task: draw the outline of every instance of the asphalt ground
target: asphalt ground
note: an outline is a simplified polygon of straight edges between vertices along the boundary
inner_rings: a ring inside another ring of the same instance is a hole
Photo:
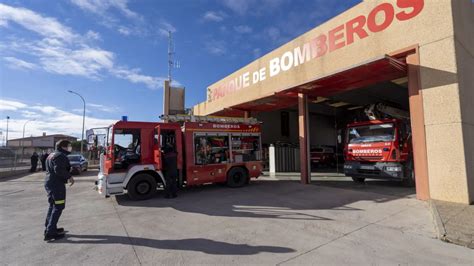
[[[86,172],[76,178],[76,184],[68,189],[65,210],[59,224],[67,230],[66,238],[50,243],[43,241],[44,220],[47,208],[47,200],[43,185],[43,172],[0,180],[0,264],[13,265],[43,265],[47,264],[76,265],[203,264],[221,265],[232,264],[263,264],[267,265],[286,264],[308,265],[321,264],[338,264],[365,265],[369,264],[474,265],[474,252],[470,249],[437,240],[431,215],[427,203],[415,199],[413,189],[404,188],[393,182],[370,181],[365,184],[355,184],[346,178],[339,175],[319,173],[313,177],[314,181],[311,185],[301,185],[295,176],[264,177],[243,188],[233,189],[220,185],[209,185],[191,188],[181,191],[176,199],[164,199],[162,190],[151,200],[136,202],[130,201],[126,195],[102,199],[93,189],[96,172]]]

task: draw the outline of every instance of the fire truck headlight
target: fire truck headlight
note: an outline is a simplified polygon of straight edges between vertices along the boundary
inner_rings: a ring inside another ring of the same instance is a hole
[[[352,169],[352,165],[345,164],[344,167],[344,169]]]
[[[393,172],[400,172],[402,171],[402,167],[396,166],[388,166],[387,168],[386,166],[386,171]]]

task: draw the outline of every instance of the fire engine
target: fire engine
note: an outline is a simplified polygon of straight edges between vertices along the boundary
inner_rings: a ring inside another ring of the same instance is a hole
[[[177,160],[179,175],[178,185],[183,186],[192,186],[210,183],[224,183],[231,187],[241,187],[247,184],[251,178],[256,178],[261,175],[263,168],[262,163],[261,130],[260,123],[254,118],[229,118],[180,115],[176,116],[160,116],[166,123],[119,121],[108,128],[106,151],[101,155],[100,170],[96,184],[97,191],[105,196],[127,193],[132,200],[142,200],[151,198],[160,186],[167,186],[162,171],[162,148],[171,145],[177,153]]]
[[[375,178],[399,180],[408,186],[414,185],[415,178],[414,174],[413,155],[409,114],[402,110],[381,104],[378,104],[367,107],[365,112],[369,120],[360,122],[349,123],[346,130],[346,138],[344,151],[345,155],[344,172],[346,176],[350,176],[356,182],[363,182],[367,178]]]

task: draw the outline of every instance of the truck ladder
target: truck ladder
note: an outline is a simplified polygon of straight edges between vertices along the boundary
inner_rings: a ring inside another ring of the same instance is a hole
[[[230,117],[208,116],[185,115],[162,115],[161,114],[160,119],[167,121],[174,122],[201,122],[224,123],[233,123],[254,124],[259,124],[260,122],[255,118],[248,118]]]

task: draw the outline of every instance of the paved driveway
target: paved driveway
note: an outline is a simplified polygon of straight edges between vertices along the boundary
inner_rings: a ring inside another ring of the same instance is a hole
[[[77,178],[76,184],[68,190],[66,209],[59,223],[68,230],[67,238],[53,243],[46,243],[42,240],[43,224],[47,203],[42,182],[42,174],[38,173],[0,182],[0,250],[1,264],[111,264],[213,264],[217,265],[228,264],[409,264],[439,265],[474,264],[474,252],[466,248],[442,242],[436,239],[431,217],[426,203],[414,199],[413,191],[391,183],[371,182],[365,185],[355,185],[344,177],[318,174],[316,183],[306,186],[293,181],[294,177],[264,178],[244,188],[236,189],[215,185],[192,188],[180,193],[177,199],[165,200],[160,192],[154,199],[140,202],[132,202],[125,196],[102,198],[93,190],[94,173],[90,172]]]

